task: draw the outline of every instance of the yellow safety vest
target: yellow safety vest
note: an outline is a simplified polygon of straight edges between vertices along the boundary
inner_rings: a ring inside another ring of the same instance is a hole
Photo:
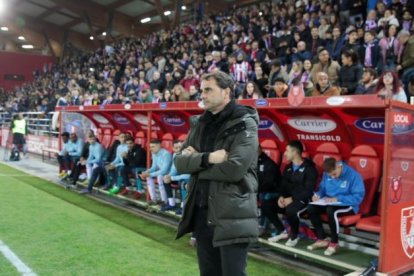
[[[13,130],[12,128],[13,133],[19,133],[25,135],[26,133],[26,122],[23,118],[22,120],[14,120],[14,125]]]

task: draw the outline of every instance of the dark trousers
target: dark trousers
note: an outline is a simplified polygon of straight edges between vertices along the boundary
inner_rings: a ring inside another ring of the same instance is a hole
[[[322,206],[309,204],[307,208],[308,213],[309,217],[317,235],[318,239],[326,239],[326,234],[323,228],[321,216],[325,211],[328,217],[328,222],[331,234],[331,243],[338,243],[339,221],[338,217],[342,215],[347,215],[354,214],[352,207],[348,206]]]
[[[79,157],[75,156],[65,155],[64,156],[58,155],[57,159],[58,159],[59,166],[65,170],[72,170],[72,167],[76,167],[75,166],[79,160]]]
[[[93,186],[100,175],[101,177],[101,182],[105,180],[103,179],[106,179],[106,171],[103,164],[101,164],[92,170],[92,172],[91,177],[89,181],[87,189],[90,191],[92,191]]]
[[[239,276],[246,275],[247,255],[248,243],[240,243],[217,247],[213,247],[213,241],[214,227],[207,225],[207,209],[203,209],[197,208],[194,215],[194,228],[193,237],[195,237],[197,241],[197,252],[200,274],[202,276]]]
[[[132,172],[132,168],[128,166],[119,166],[115,168],[115,169],[107,171],[108,177],[108,182],[111,186],[115,182],[117,187],[121,188],[123,187],[130,186],[129,178],[128,175]],[[119,183],[118,178],[122,179],[121,180],[121,183]]]
[[[300,222],[298,216],[299,211],[305,208],[306,204],[300,201],[294,201],[285,208],[280,208],[277,203],[277,198],[263,201],[261,209],[262,209],[262,214],[275,226],[279,233],[283,232],[285,229],[277,213],[285,214],[291,229],[290,236],[291,239],[296,239],[299,231],[299,226]]]
[[[79,179],[80,173],[83,167],[84,169],[85,167],[85,166],[80,164],[80,162],[78,162],[74,165],[71,178],[74,185],[75,183],[76,185],[77,180]]]

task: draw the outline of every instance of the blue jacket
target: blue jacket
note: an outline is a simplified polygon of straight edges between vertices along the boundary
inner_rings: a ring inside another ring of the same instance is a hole
[[[128,146],[125,144],[119,144],[119,145],[116,150],[116,156],[112,163],[110,163],[116,167],[123,166],[124,164],[122,155],[124,152],[128,152]]]
[[[83,147],[83,142],[82,140],[78,138],[76,142],[74,143],[71,141],[70,140],[67,144],[69,145],[66,147],[66,150],[70,156],[76,157],[80,157],[82,153]]]
[[[188,182],[190,178],[190,174],[178,174],[178,172],[175,166],[174,162],[172,162],[170,170],[168,174],[169,175],[171,176],[171,180],[174,181],[184,181]],[[175,159],[176,153],[174,153],[173,156],[173,160]]]
[[[96,142],[96,143],[90,145],[89,148],[89,155],[87,160],[86,163],[92,165],[96,164],[98,165],[102,162],[103,152],[104,154],[104,149],[102,145],[100,143]]]
[[[156,177],[160,175],[166,175],[168,172],[172,162],[172,157],[170,153],[165,149],[161,148],[158,153],[154,154],[152,154],[152,165],[150,169],[149,168],[150,177]]]
[[[342,172],[339,178],[331,178],[328,174],[324,172],[323,175],[319,190],[316,194],[321,198],[326,197],[333,197],[337,198],[337,201],[347,206],[352,206],[354,212],[358,214],[359,206],[363,199],[365,194],[365,187],[361,175],[355,170],[344,163],[342,163]]]

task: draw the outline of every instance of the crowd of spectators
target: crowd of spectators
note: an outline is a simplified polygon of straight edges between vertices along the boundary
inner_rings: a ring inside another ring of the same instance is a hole
[[[162,30],[142,38],[126,38],[91,52],[65,57],[60,63],[42,68],[34,73],[35,81],[24,85],[11,92],[1,92],[0,96],[5,108],[12,111],[53,111],[56,105],[99,105],[129,103],[142,103],[199,100],[199,80],[201,75],[212,70],[220,70],[230,73],[236,82],[236,98],[286,97],[291,85],[301,84],[307,96],[330,95],[376,94],[406,102],[413,90],[414,63],[414,1],[404,0],[338,0],[334,1],[316,0],[293,1],[293,0],[260,3],[252,6],[231,9],[222,14],[206,16],[196,23],[182,25],[173,30]]]

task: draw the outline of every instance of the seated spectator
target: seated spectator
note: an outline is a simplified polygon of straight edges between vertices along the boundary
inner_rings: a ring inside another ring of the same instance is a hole
[[[190,97],[188,92],[184,89],[182,85],[176,84],[178,85],[175,85],[172,91],[172,96],[173,101],[188,101]]]
[[[385,99],[391,99],[407,103],[407,97],[405,92],[403,88],[400,83],[399,79],[397,75],[394,71],[384,71],[384,72],[379,79],[378,82],[376,89],[374,93],[381,97]]]
[[[289,91],[289,87],[283,78],[277,78],[275,81],[275,83],[272,90],[269,92],[268,97],[271,98],[276,98],[287,97]]]
[[[181,204],[180,208],[179,208],[176,213],[181,215],[184,205],[184,200],[186,196],[186,190],[185,185],[188,183],[190,176],[189,174],[178,174],[177,169],[172,161],[171,167],[168,174],[164,175],[163,178],[168,199],[168,203],[164,205],[161,209],[161,211],[166,211],[175,209],[175,199],[172,193],[171,183],[175,182],[180,185],[181,195]],[[173,159],[175,158],[176,154],[180,152],[182,148],[182,141],[175,140],[173,146]]]
[[[318,63],[314,64],[311,72],[312,74],[312,81],[314,84],[317,83],[317,74],[320,72],[324,72],[329,77],[329,81],[332,85],[337,83],[340,66],[338,62],[331,60],[329,53],[325,48],[321,48],[318,52]]]
[[[135,144],[132,137],[128,136],[125,140],[125,144],[127,145],[128,151],[122,153],[122,159],[124,164],[121,168],[120,174],[123,180],[126,185],[125,189],[121,193],[122,195],[127,193],[131,191],[130,186],[128,175],[133,173],[136,177],[136,191],[133,198],[137,199],[141,198],[143,191],[142,182],[139,176],[140,173],[146,170],[146,150],[142,148],[140,144]]]
[[[286,159],[291,163],[287,165],[283,173],[279,196],[277,201],[274,199],[263,202],[262,209],[264,215],[276,228],[278,232],[276,236],[269,238],[268,241],[273,242],[277,242],[281,240],[288,239],[286,245],[290,247],[295,247],[299,240],[298,234],[299,232],[299,221],[298,212],[305,208],[312,197],[316,185],[318,174],[314,164],[311,160],[302,158],[303,146],[300,141],[294,140],[289,142],[286,148],[285,155]],[[290,227],[290,234],[280,220],[278,213],[282,213],[286,215],[288,223]]]
[[[362,77],[358,84],[355,91],[355,95],[359,94],[360,95],[364,95],[373,94],[375,89],[376,89],[377,81],[376,82],[377,75],[375,70],[370,68],[365,68]]]
[[[245,86],[245,87],[240,95],[238,99],[256,99],[263,98],[261,92],[255,83],[251,81],[249,81]]]
[[[255,66],[255,70],[254,68],[255,73],[253,79],[256,85],[257,85],[263,96],[265,98],[267,97],[268,89],[266,88],[268,84],[268,78],[265,77],[263,73],[263,70],[261,66]]]
[[[378,26],[377,22],[377,18],[376,11],[373,9],[368,12],[366,21],[365,22],[365,31],[367,31],[376,30]]]
[[[161,102],[173,102],[171,91],[169,89],[165,89],[162,96]]]
[[[200,83],[198,79],[195,76],[194,71],[191,67],[190,69],[187,69],[185,77],[180,82],[180,84],[188,93],[192,84],[193,85],[197,87],[199,87]]]
[[[303,71],[300,80],[302,82],[306,97],[307,96],[308,96],[312,93],[314,86],[314,85],[311,79],[312,62],[309,60],[305,60],[303,66]]]
[[[354,94],[357,85],[362,76],[362,68],[358,62],[358,58],[356,53],[352,51],[347,51],[342,54],[342,66],[339,73],[338,77],[338,84],[341,90],[341,94],[350,95]]]
[[[338,216],[343,215],[355,214],[359,212],[359,207],[365,195],[365,187],[362,178],[358,172],[344,163],[337,161],[333,158],[328,158],[324,160],[323,167],[324,171],[319,191],[314,194],[312,198],[312,202],[318,202],[322,201],[324,205],[319,205],[309,204],[307,209],[318,240],[313,244],[306,247],[310,250],[322,248],[327,248],[323,254],[330,256],[336,253],[338,249],[338,239],[339,225]],[[331,240],[327,239],[322,223],[321,216],[322,212],[326,212],[328,216],[328,222],[331,236]]]
[[[140,103],[152,103],[152,91],[145,85],[142,89],[139,94],[138,99]]]
[[[94,135],[91,135],[87,138],[90,145],[89,150],[89,154],[87,160],[81,161],[81,165],[90,165],[92,170],[91,177],[88,182],[88,187],[80,192],[83,194],[91,193],[94,185],[100,175],[103,179],[105,175],[104,161],[103,160],[104,150],[103,146],[99,143]]]
[[[198,86],[194,85],[190,85],[189,92],[189,100],[192,101],[200,101],[200,93],[198,89]]]
[[[285,81],[289,80],[288,79],[288,76],[286,71],[286,67],[281,66],[281,63],[279,59],[275,59],[270,62],[271,69],[269,75],[269,79],[268,83],[269,85],[268,87],[270,92],[272,86],[275,84],[276,80],[281,78]]]
[[[410,34],[403,30],[399,32],[399,38],[403,48],[401,54],[398,59],[400,59],[399,64],[396,69],[400,73],[398,74],[402,74],[402,81],[406,86],[408,82],[411,75],[414,75],[414,34],[410,35]]]
[[[312,93],[312,96],[339,96],[340,94],[340,88],[331,84],[326,73],[320,71],[317,75],[317,82]]]
[[[327,49],[330,56],[331,56],[332,60],[337,61],[340,57],[342,48],[345,44],[346,43],[345,36],[341,34],[341,31],[339,26],[335,26],[333,29],[332,34],[332,39],[328,39],[326,49]]]
[[[292,64],[291,71],[289,72],[287,84],[289,85],[293,82],[292,81],[301,76],[303,69],[303,65],[302,61],[294,61]]]
[[[292,60],[293,62],[298,61],[305,62],[303,61],[308,60],[312,58],[312,54],[308,51],[306,49],[306,43],[303,41],[299,41],[297,44],[297,48],[293,48],[292,51],[293,52],[292,56]]]
[[[153,96],[152,103],[156,103],[161,102],[162,96],[159,90],[157,88],[153,90]]]
[[[168,204],[167,196],[163,181],[163,176],[167,174],[171,166],[172,158],[171,154],[165,149],[161,148],[161,141],[156,139],[150,141],[150,148],[152,155],[152,164],[150,168],[140,174],[141,179],[146,180],[151,201],[151,204],[158,202],[155,187],[154,178],[156,178],[159,188],[162,203]]]

